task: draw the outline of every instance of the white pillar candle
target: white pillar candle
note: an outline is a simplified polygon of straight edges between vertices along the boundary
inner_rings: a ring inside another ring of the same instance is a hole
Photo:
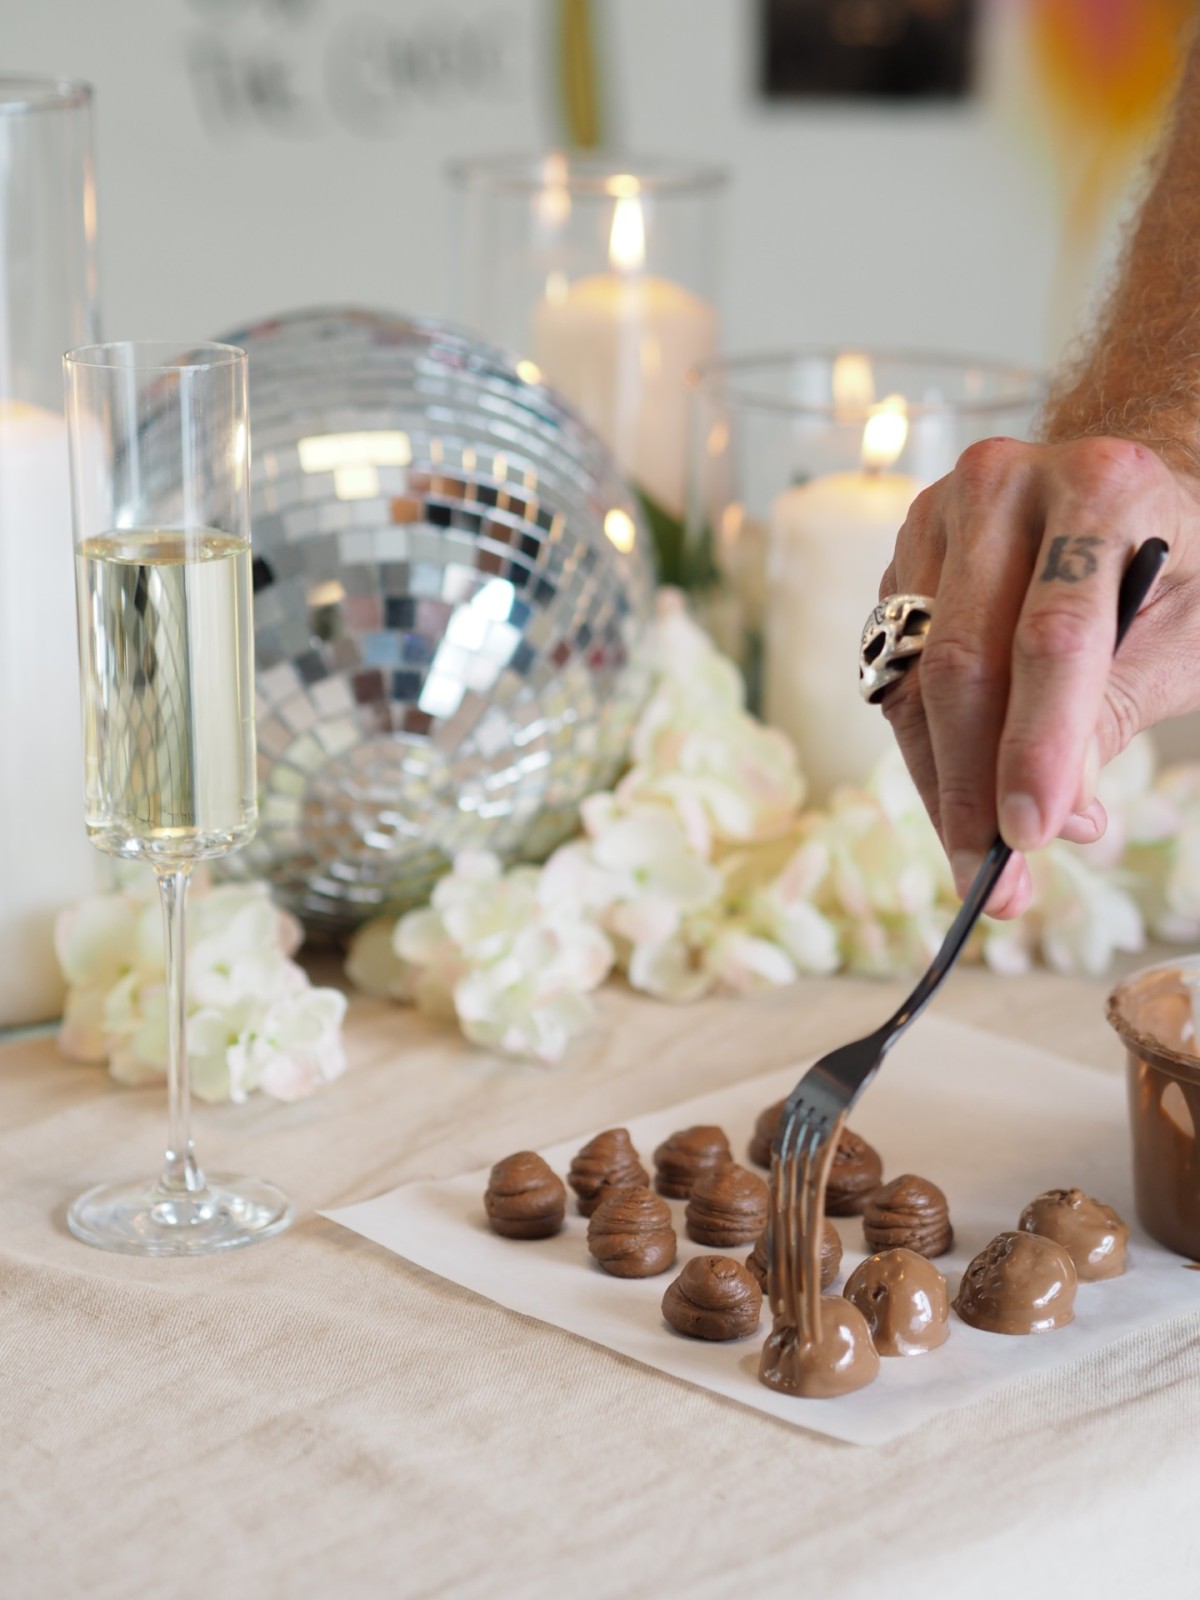
[[[548,383],[566,397],[612,449],[625,475],[673,517],[680,519],[684,510],[687,433],[685,374],[692,366],[714,354],[717,341],[716,317],[712,306],[674,282],[644,273],[644,234],[640,200],[631,195],[616,202],[609,249],[612,271],[568,282],[560,275],[552,273],[545,296],[535,306],[533,318],[533,358]]]
[[[771,507],[768,528],[764,701],[765,719],[788,734],[797,746],[811,802],[823,802],[838,784],[862,782],[877,759],[892,746],[893,736],[879,708],[866,705],[858,694],[858,654],[862,628],[878,597],[878,583],[892,556],[896,535],[922,482],[904,473],[865,468],[861,471],[821,475],[778,494]],[[890,445],[879,453],[893,460],[904,446],[902,433],[892,454]],[[872,458],[864,439],[864,456]]]
[[[94,887],[96,857],[84,829],[78,668],[66,431],[63,419],[41,408],[0,401],[0,1027],[43,1020],[59,1013],[64,990],[52,944],[56,913]]]

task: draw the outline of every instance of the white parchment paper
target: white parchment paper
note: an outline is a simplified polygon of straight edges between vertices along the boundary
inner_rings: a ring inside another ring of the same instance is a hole
[[[1140,1232],[1133,1215],[1124,1080],[949,1021],[929,1016],[899,1044],[851,1119],[854,1127],[881,1150],[885,1179],[907,1171],[929,1177],[947,1192],[956,1237],[954,1251],[937,1262],[954,1294],[963,1267],[998,1231],[1015,1227],[1023,1205],[1046,1188],[1074,1185],[1115,1206],[1133,1229],[1130,1270],[1117,1280],[1078,1286],[1075,1323],[1050,1333],[1020,1338],[980,1332],[951,1317],[951,1336],[939,1350],[917,1357],[884,1359],[879,1379],[864,1390],[833,1400],[803,1400],[776,1395],[756,1380],[758,1353],[770,1325],[766,1305],[759,1336],[727,1344],[706,1344],[674,1333],[661,1318],[661,1296],[686,1258],[709,1252],[685,1238],[683,1202],[670,1202],[680,1243],[677,1267],[651,1280],[616,1280],[595,1266],[586,1250],[586,1220],[570,1211],[563,1233],[547,1241],[511,1241],[491,1233],[483,1213],[486,1169],[451,1180],[408,1184],[367,1202],[324,1213],[343,1226],[487,1298],[793,1424],[859,1444],[881,1444],[1026,1376],[1070,1364],[1134,1331],[1200,1307],[1200,1275]],[[655,1146],[676,1129],[706,1122],[722,1125],[742,1162],[757,1113],[789,1091],[802,1069],[800,1064],[628,1121],[615,1104],[609,1126],[626,1125],[648,1171]],[[860,1219],[836,1219],[846,1252],[836,1290],[864,1253]],[[583,1129],[577,1137],[540,1152],[563,1178],[576,1149],[599,1129]],[[726,1252],[744,1261],[750,1247]]]

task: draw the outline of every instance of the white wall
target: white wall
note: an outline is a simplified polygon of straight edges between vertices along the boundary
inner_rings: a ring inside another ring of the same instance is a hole
[[[109,337],[213,335],[262,314],[317,301],[373,303],[405,310],[448,311],[448,203],[441,170],[451,156],[540,146],[557,136],[543,0],[63,0],[0,0],[0,68],[86,76],[96,84],[104,320]],[[1011,39],[989,53],[992,81],[980,97],[950,108],[769,107],[753,93],[752,0],[599,0],[612,127],[623,147],[708,157],[732,168],[725,263],[727,344],[743,348],[810,340],[925,345],[1041,362],[1065,330],[1047,326],[1048,292],[1058,246],[1060,205],[1052,164],[1028,126],[1032,84]],[[274,106],[216,122],[214,108],[230,81],[212,64],[232,60],[277,62]],[[1021,9],[993,0],[993,17]],[[388,42],[401,66],[389,79]],[[415,87],[405,63],[424,63]]]

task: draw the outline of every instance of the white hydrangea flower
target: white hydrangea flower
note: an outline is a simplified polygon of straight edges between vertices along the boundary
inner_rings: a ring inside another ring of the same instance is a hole
[[[707,954],[707,967],[714,980],[737,994],[749,995],[790,984],[796,980],[801,970],[781,943],[753,932],[750,928],[731,925],[717,935]]]
[[[681,933],[666,940],[634,946],[628,954],[627,976],[632,987],[660,999],[678,1003],[686,1003],[699,999],[710,991],[716,976],[703,957],[703,953]]]
[[[498,859],[485,852],[465,852],[456,858],[452,872],[438,883],[430,908],[409,913],[397,922],[392,945],[402,970],[387,979],[389,988],[434,1015],[456,1015],[468,1039],[489,1048],[546,1061],[559,1060],[572,1038],[591,1025],[593,1013],[586,995],[603,981],[612,965],[613,949],[603,932],[588,919],[578,901],[539,894],[540,873],[522,866],[505,873]]]
[[[188,987],[187,1031],[190,1075],[196,1094],[205,1100],[240,1099],[257,1087],[279,1098],[293,1098],[336,1076],[345,1066],[339,1031],[346,1001],[337,991],[312,988],[305,973],[290,959],[302,937],[298,922],[272,905],[267,885],[258,882],[209,889],[204,874],[197,875],[186,918]],[[55,933],[59,958],[69,986],[59,1044],[74,1059],[109,1060],[111,1075],[132,1086],[163,1078],[167,1064],[167,1006],[161,914],[153,879],[144,870],[138,879],[125,871],[120,892],[92,898],[61,914]]]
[[[1056,971],[1102,976],[1117,952],[1138,952],[1145,947],[1144,917],[1133,897],[1116,877],[1103,875],[1088,864],[1085,849],[1058,841],[1028,857],[1034,894],[1027,912],[1016,923],[987,923],[983,944],[983,958],[994,970],[1011,973],[1027,971],[1037,953]]]
[[[344,1073],[346,1061],[341,1032],[347,1005],[346,997],[337,990],[304,986],[279,993],[266,1010],[256,1015],[227,1053],[232,1099],[240,1100],[257,1088],[280,1100],[293,1102]]]
[[[705,714],[699,706],[681,698],[648,708],[647,717],[661,709],[663,719],[653,728],[643,719],[634,738],[635,764],[618,786],[617,797],[627,809],[650,802],[670,806],[680,821],[695,854],[709,860],[720,846],[773,838],[789,827],[804,793],[795,751],[784,735],[759,724],[742,711],[721,715]]]
[[[345,967],[346,975],[358,990],[377,999],[406,999],[403,982],[404,965],[395,947],[397,923],[394,917],[380,916],[370,920],[356,931],[350,942]]]
[[[719,847],[775,837],[788,827],[804,795],[795,749],[784,735],[761,724],[743,710],[744,688],[738,671],[686,615],[677,596],[668,595],[661,600],[654,646],[659,675],[657,686],[639,720],[632,739],[632,766],[616,792],[625,810],[647,803],[669,806],[678,816],[694,853],[709,860]]]

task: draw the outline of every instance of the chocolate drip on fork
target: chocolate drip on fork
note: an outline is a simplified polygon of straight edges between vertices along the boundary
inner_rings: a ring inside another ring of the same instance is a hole
[[[773,1152],[767,1234],[768,1294],[773,1320],[773,1336],[764,1352],[760,1376],[773,1387],[795,1392],[800,1386],[799,1358],[817,1342],[821,1331],[820,1294],[820,1260],[825,1188],[844,1119],[840,1120],[822,1141],[819,1128],[784,1125],[778,1149]],[[787,1145],[802,1137],[802,1146],[792,1157]]]

